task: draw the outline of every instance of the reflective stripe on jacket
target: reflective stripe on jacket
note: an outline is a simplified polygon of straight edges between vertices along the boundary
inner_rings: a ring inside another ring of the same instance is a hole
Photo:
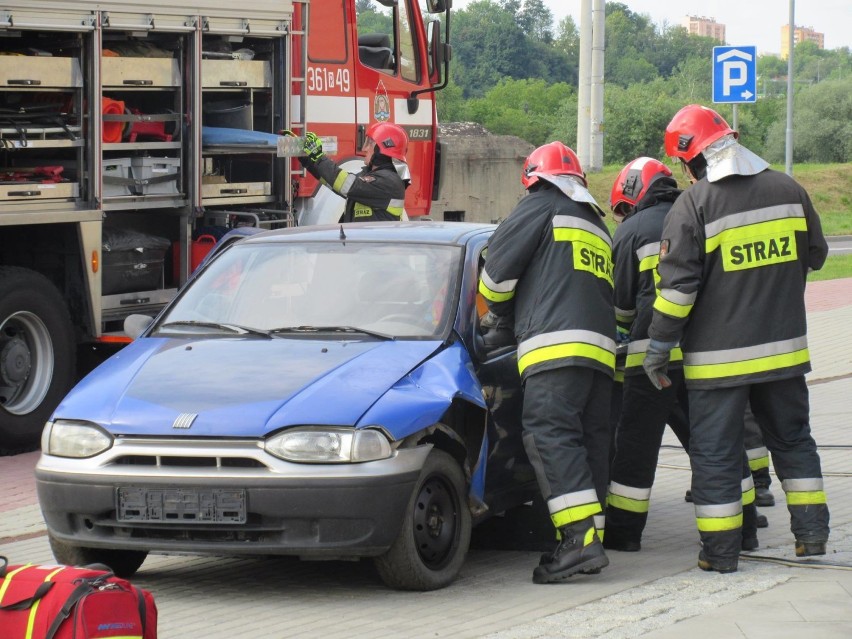
[[[518,340],[518,364],[522,375],[572,365],[592,367],[612,376],[615,362],[615,321],[612,300],[611,238],[600,217],[591,205],[571,200],[556,188],[546,186],[523,198],[508,218],[499,225],[490,240],[479,288],[491,311],[500,316],[514,316],[515,333]]]
[[[649,336],[664,342],[680,341],[684,358],[684,372],[687,385],[694,388],[718,388],[791,377],[809,372],[804,293],[807,269],[820,269],[828,252],[818,217],[805,190],[787,175],[770,169],[752,176],[732,175],[714,183],[702,179],[681,195],[668,214],[663,232],[659,265],[660,287]]]

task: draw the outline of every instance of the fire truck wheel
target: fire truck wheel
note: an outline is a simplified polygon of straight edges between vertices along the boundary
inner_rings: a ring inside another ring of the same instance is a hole
[[[55,538],[52,534],[48,533],[48,540],[55,559],[62,564],[74,566],[84,566],[94,564],[103,564],[109,567],[115,575],[126,579],[132,577],[142,565],[148,555],[147,551],[91,548],[74,546]]]
[[[433,590],[447,586],[455,579],[462,566],[469,546],[472,526],[470,510],[467,505],[464,474],[455,459],[445,452],[435,449],[427,457],[408,506],[400,533],[388,552],[374,560],[381,579],[389,586],[397,589],[422,591]]]
[[[11,454],[37,448],[45,422],[75,381],[76,348],[73,328],[64,299],[56,287],[43,275],[25,268],[0,266],[0,454]]]

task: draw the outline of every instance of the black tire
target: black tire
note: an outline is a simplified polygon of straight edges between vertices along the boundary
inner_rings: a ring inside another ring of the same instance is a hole
[[[426,591],[445,587],[455,579],[464,562],[471,536],[471,514],[467,505],[465,477],[459,465],[448,453],[434,449],[426,460],[406,511],[401,531],[388,552],[374,560],[380,576],[387,585],[396,589]]]
[[[52,534],[48,533],[50,547],[55,558],[58,563],[73,566],[84,566],[94,564],[102,564],[109,567],[115,575],[124,578],[131,578],[141,566],[147,557],[148,551],[91,548],[75,546],[57,539]]]
[[[73,327],[65,301],[55,286],[43,275],[25,268],[0,266],[0,454],[10,454],[37,448],[44,424],[60,401],[71,388],[76,378],[76,344]]]

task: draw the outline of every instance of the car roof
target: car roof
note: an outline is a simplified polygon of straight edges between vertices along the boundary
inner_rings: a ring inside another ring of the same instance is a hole
[[[371,222],[309,226],[269,231],[247,237],[240,243],[256,243],[302,241],[339,241],[343,232],[347,241],[434,243],[465,245],[475,237],[493,232],[497,225],[459,222]]]

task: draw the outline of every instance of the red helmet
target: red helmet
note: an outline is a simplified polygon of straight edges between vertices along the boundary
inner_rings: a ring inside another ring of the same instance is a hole
[[[582,179],[585,186],[586,184],[585,175],[573,150],[559,141],[555,141],[537,148],[527,157],[522,172],[521,181],[524,187],[528,189],[539,181],[538,176],[530,176],[531,173],[536,172],[551,175],[573,175]]]
[[[383,122],[375,122],[369,126],[366,132],[367,138],[372,139],[377,145],[379,150],[382,154],[401,161],[406,161],[406,156],[408,144],[408,136],[402,127],[394,123],[381,121]]]
[[[687,162],[691,161],[712,143],[727,134],[738,135],[719,114],[712,109],[697,104],[693,104],[684,107],[677,112],[667,127],[665,133],[665,150],[668,156],[679,158]]]
[[[632,208],[645,195],[653,182],[662,177],[672,177],[672,171],[664,164],[658,160],[648,157],[639,157],[626,165],[620,172],[613,185],[610,197],[610,206],[613,211],[622,203]]]

